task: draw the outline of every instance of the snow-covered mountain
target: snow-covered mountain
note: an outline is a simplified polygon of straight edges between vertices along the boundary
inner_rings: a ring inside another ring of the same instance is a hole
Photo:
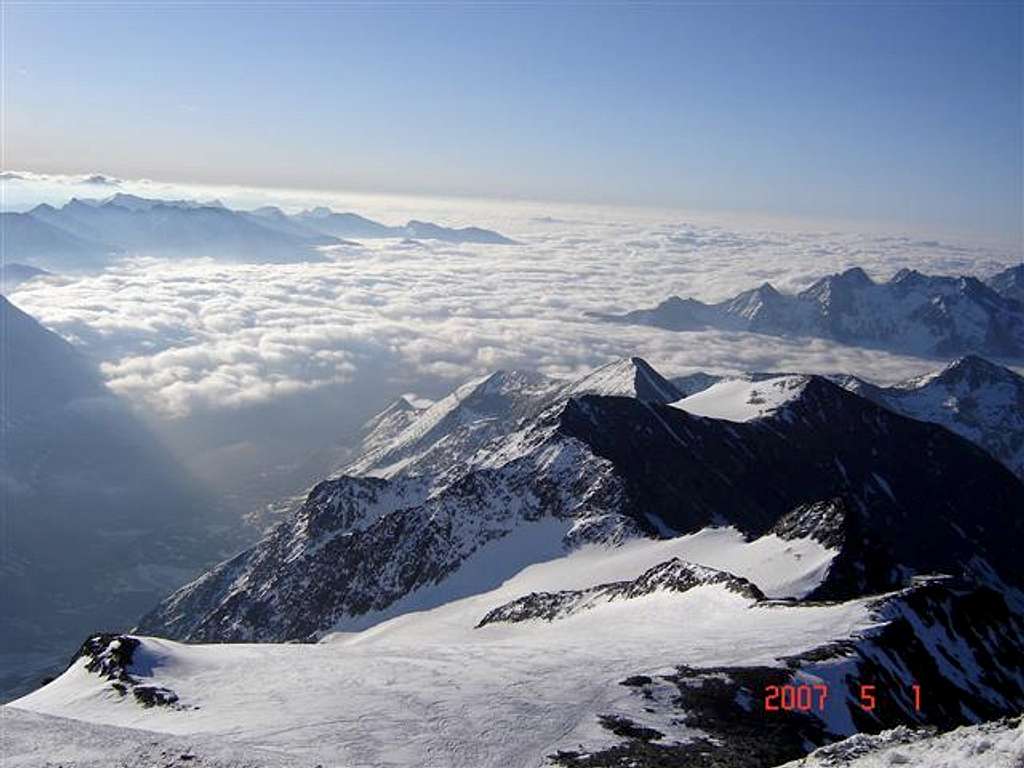
[[[338,632],[315,644],[183,644],[150,637],[109,635],[90,638],[64,676],[16,703],[7,737],[7,755],[69,754],[79,766],[96,766],[116,755],[122,765],[173,764],[240,766],[440,765],[479,768],[502,766],[699,765],[711,755],[721,765],[774,766],[856,732],[927,723],[945,728],[1024,707],[1017,669],[1022,626],[993,591],[935,578],[894,593],[838,603],[806,603],[763,599],[754,585],[777,571],[805,567],[788,544],[809,552],[807,538],[748,543],[720,529],[674,541],[637,539],[615,548],[590,547],[540,561],[493,588],[400,616],[362,632]],[[817,697],[810,711],[764,709],[767,686],[805,686]],[[747,569],[744,578],[685,560],[703,553]],[[874,683],[877,708],[865,713],[860,684]],[[920,712],[914,707],[912,681],[921,681],[924,693]],[[486,572],[489,557],[481,555],[471,564],[476,574]],[[770,569],[758,555],[774,555]],[[518,545],[537,541],[529,534]]]
[[[789,377],[767,407],[740,419],[705,418],[686,412],[687,398],[674,407],[637,395],[637,380],[647,394],[672,399],[679,393],[641,360],[619,362],[577,381],[552,387],[544,380],[519,374],[498,374],[467,385],[423,412],[404,410],[396,431],[393,407],[376,424],[388,424],[391,440],[370,434],[371,450],[342,476],[317,485],[294,517],[279,526],[261,543],[180,591],[142,621],[140,630],[184,639],[281,640],[313,638],[346,620],[360,625],[414,592],[447,581],[471,555],[529,522],[547,520],[565,528],[554,543],[556,551],[589,542],[617,542],[636,535],[671,536],[728,524],[750,536],[764,535],[788,513],[809,502],[839,499],[832,525],[851,532],[816,596],[850,596],[902,586],[913,572],[977,570],[977,557],[1008,583],[1019,584],[1022,575],[1005,539],[990,532],[1016,530],[1024,524],[1015,510],[1024,502],[1024,489],[1015,477],[973,445],[939,427],[901,417],[818,377]],[[990,506],[979,516],[972,488],[985,487]],[[928,508],[930,537],[924,542],[917,532]],[[587,394],[594,385],[612,394]],[[959,466],[955,480],[943,467]]]
[[[1024,264],[1020,264],[1002,271],[987,280],[987,284],[1005,298],[1016,300],[1024,304]]]
[[[956,359],[942,370],[888,387],[881,387],[850,376],[835,378],[842,386],[898,412],[913,418],[940,424],[978,444],[1024,479],[1024,377],[1009,369],[975,356]]]
[[[566,402],[570,397],[592,394],[629,397],[666,404],[680,398],[683,393],[640,358],[616,360],[577,380],[566,382],[528,371],[499,371],[469,382],[427,408],[417,409],[402,397],[367,423],[354,460],[340,467],[338,473],[387,477],[399,474],[420,474],[443,471],[467,461],[491,439],[514,432],[528,418],[555,404]]]
[[[920,766],[930,768],[1019,768],[1024,754],[1024,715],[971,726],[964,726],[945,733],[936,733],[935,728],[911,728],[903,726],[875,735],[859,734],[836,744],[820,748],[807,757],[787,764],[781,768],[885,768],[896,765]]]
[[[829,379],[846,389],[898,413],[920,420],[939,424],[979,445],[1024,479],[1024,378],[1014,371],[976,356],[955,359],[942,369],[889,386],[881,386],[852,375],[829,375]],[[695,414],[740,421],[756,417],[772,409],[785,391],[805,378],[799,375],[776,373],[748,373],[736,376],[716,375],[698,372],[673,379],[673,385],[688,395],[675,405]]]
[[[768,283],[720,303],[707,304],[691,298],[672,297],[651,309],[636,310],[622,314],[591,314],[596,318],[611,322],[648,325],[674,331],[686,331],[714,328],[788,336],[811,336],[914,354],[945,357],[969,353],[1008,358],[1024,358],[1024,305],[1011,297],[1012,291],[1004,295],[975,277],[928,276],[912,270],[902,270],[885,283],[877,283],[858,267],[823,278],[796,295],[781,294]]]
[[[1024,530],[1024,484],[985,452],[941,426],[910,419],[819,376],[759,377],[721,395],[730,405],[727,413],[674,384],[634,357],[566,383],[523,372],[501,372],[470,383],[425,409],[400,399],[366,426],[365,455],[313,489],[303,505],[261,542],[179,590],[142,619],[135,635],[95,635],[60,679],[19,701],[15,751],[37,749],[48,723],[79,742],[132,727],[153,730],[151,741],[125,750],[124,764],[188,733],[190,757],[217,765],[226,743],[249,766],[312,765],[576,766],[693,764],[711,754],[723,765],[774,766],[856,733],[924,723],[947,729],[1024,710],[1024,594],[1016,541]],[[768,686],[828,687],[819,707],[773,711],[764,705]],[[862,683],[873,684],[879,706],[864,710]],[[52,716],[89,721],[88,730],[68,729]],[[918,707],[912,696],[915,681],[926,694]]]
[[[103,385],[99,375],[63,340],[1,297],[3,399],[0,408],[3,450],[0,483],[3,499],[3,555],[0,559],[0,597],[4,618],[0,625],[0,692],[2,698],[38,685],[44,674],[64,667],[68,650],[80,644],[82,634],[101,626],[125,626],[145,607],[218,558],[224,550],[215,529],[217,519],[203,519],[212,505],[159,443]]]

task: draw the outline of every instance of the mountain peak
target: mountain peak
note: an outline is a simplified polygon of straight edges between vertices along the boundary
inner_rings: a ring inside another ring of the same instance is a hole
[[[162,201],[144,198],[126,193],[118,192],[102,201],[102,205],[122,207],[131,210],[141,210],[150,208]]]
[[[568,386],[567,393],[571,396],[590,394],[610,396],[634,397],[642,401],[655,402],[666,404],[679,400],[683,394],[641,357],[629,357],[619,359],[599,368]]]
[[[874,285],[872,278],[860,267],[852,267],[834,276],[837,280],[843,283],[859,287]]]
[[[902,268],[888,281],[892,285],[904,285],[906,286],[918,284],[927,280],[928,276],[915,269],[907,268]]]
[[[985,380],[1012,379],[1020,378],[1017,374],[980,356],[974,355],[966,355],[953,361],[934,376],[934,381],[950,382],[966,378],[975,383]]]

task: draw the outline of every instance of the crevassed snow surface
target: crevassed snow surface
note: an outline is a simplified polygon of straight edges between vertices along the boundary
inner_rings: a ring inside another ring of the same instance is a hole
[[[263,750],[326,766],[539,766],[558,748],[605,746],[617,740],[598,726],[596,716],[631,706],[629,691],[618,683],[630,675],[660,673],[678,664],[703,665],[773,664],[781,656],[798,653],[873,625],[866,600],[837,605],[793,607],[758,604],[719,585],[700,586],[684,593],[665,592],[609,603],[550,623],[539,620],[474,628],[488,610],[531,592],[580,588],[638,576],[652,565],[677,556],[737,570],[775,593],[807,589],[826,557],[819,545],[770,538],[746,543],[730,529],[713,529],[671,541],[637,541],[611,551],[593,547],[527,567],[496,589],[424,611],[404,614],[362,632],[333,634],[316,645],[187,645],[145,637],[132,671],[142,679],[175,690],[184,709],[144,708],[112,691],[108,683],[85,671],[82,659],[56,681],[13,704],[18,708],[97,723],[200,738],[211,735],[247,750]],[[669,737],[686,738],[684,725]]]
[[[780,376],[764,380],[730,379],[719,382],[700,392],[672,403],[673,406],[695,415],[738,422],[750,421],[770,414],[799,395],[807,381],[805,376]]]

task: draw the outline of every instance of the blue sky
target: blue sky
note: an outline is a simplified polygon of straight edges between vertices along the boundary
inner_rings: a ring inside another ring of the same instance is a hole
[[[645,204],[932,225],[1020,240],[1022,223],[1022,4],[923,5],[919,4],[482,5],[138,4],[8,4],[6,11],[6,167],[52,173],[92,172],[172,181]]]

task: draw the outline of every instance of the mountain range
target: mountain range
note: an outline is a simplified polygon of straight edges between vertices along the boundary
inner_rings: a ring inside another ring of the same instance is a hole
[[[975,277],[928,276],[905,268],[887,282],[878,283],[857,267],[822,278],[797,294],[781,294],[769,282],[714,305],[675,295],[653,308],[634,310],[623,314],[589,313],[592,317],[609,322],[646,325],[673,331],[693,331],[711,328],[786,336],[806,336],[924,356],[945,357],[968,354],[1011,359],[1024,358],[1024,304],[1020,298],[1022,266],[1008,269],[985,282]]]
[[[7,259],[37,267],[65,272],[90,272],[128,254],[174,258],[206,257],[229,262],[282,263],[325,260],[324,247],[354,244],[342,237],[431,239],[459,243],[513,243],[510,239],[489,230],[474,228],[454,229],[427,222],[411,221],[400,227],[387,226],[350,213],[335,213],[324,207],[292,216],[272,206],[249,211],[231,210],[218,201],[203,203],[186,200],[157,200],[119,193],[102,200],[74,198],[59,208],[43,203],[24,213],[1,213]]]
[[[388,226],[353,213],[337,213],[323,206],[298,213],[293,219],[313,229],[340,237],[358,239],[401,238],[436,240],[455,243],[500,244],[504,245],[515,244],[515,241],[496,232],[476,227],[452,228],[441,226],[431,222],[412,220],[401,226]]]
[[[1009,584],[1023,576],[1000,537],[982,545],[976,519],[961,519],[955,510],[968,508],[971,486],[987,487],[1000,531],[1024,524],[1015,511],[1024,501],[1020,481],[976,446],[939,426],[903,417],[818,376],[787,376],[759,385],[775,392],[770,405],[749,418],[707,418],[689,405],[701,394],[685,398],[643,360],[616,362],[576,382],[545,386],[537,375],[505,371],[471,383],[421,413],[407,415],[403,429],[388,418],[375,420],[365,452],[337,478],[317,485],[295,517],[255,547],[182,590],[140,624],[141,631],[184,640],[292,640],[316,637],[342,620],[389,608],[394,601],[453,572],[483,543],[501,537],[523,522],[544,518],[573,521],[565,543],[618,540],[637,535],[675,536],[724,523],[749,536],[765,535],[786,514],[803,504],[842,498],[844,524],[862,531],[848,572],[835,563],[815,594],[847,597],[903,587],[908,574],[967,566],[978,555]],[[962,468],[954,488],[946,488],[937,468],[954,461]],[[921,507],[930,509],[929,540],[914,533]],[[852,565],[872,557],[875,566],[863,573]],[[914,456],[904,455],[907,444],[919,447]],[[315,573],[316,591],[304,586]],[[245,595],[262,595],[255,606]]]
[[[303,504],[259,542],[178,590],[145,616],[131,634],[92,635],[62,677],[13,704],[31,742],[55,715],[85,722],[75,739],[98,739],[99,729],[143,728],[155,733],[149,746],[135,744],[126,766],[172,734],[192,733],[189,760],[215,758],[230,743],[238,765],[350,764],[505,766],[697,765],[711,757],[720,765],[775,766],[861,733],[926,724],[944,729],[991,720],[1024,710],[1024,573],[1014,548],[1024,528],[1024,482],[1007,468],[947,400],[983,400],[973,422],[1006,419],[1017,407],[1004,391],[1016,374],[972,357],[897,388],[803,374],[665,377],[640,358],[630,357],[568,382],[525,371],[500,371],[472,381],[425,408],[401,398],[366,424],[356,456],[311,490]],[[772,685],[825,689],[819,705],[772,711],[765,698]],[[863,684],[870,684],[878,705],[865,708]]]

